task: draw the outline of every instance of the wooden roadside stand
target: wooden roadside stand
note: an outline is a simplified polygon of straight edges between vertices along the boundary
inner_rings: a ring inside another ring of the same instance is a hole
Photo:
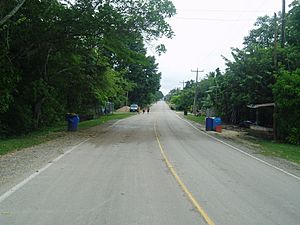
[[[273,109],[273,115],[272,113],[273,119],[272,123],[273,139],[276,140],[277,138],[277,131],[276,114],[276,104],[274,103],[265,103],[261,104],[253,104],[247,105],[248,108],[253,109],[255,110],[256,116],[255,114],[256,119],[255,119],[257,126],[259,122],[259,109],[270,107],[274,108]]]

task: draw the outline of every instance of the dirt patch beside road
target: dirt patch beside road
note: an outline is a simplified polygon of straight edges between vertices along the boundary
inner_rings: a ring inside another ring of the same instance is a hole
[[[223,127],[221,134],[213,131],[205,131],[205,125],[189,120],[189,122],[202,131],[241,150],[244,152],[264,161],[274,166],[284,170],[299,177],[300,177],[300,165],[282,158],[270,156],[266,156],[261,154],[261,150],[262,150],[260,145],[255,143],[256,138],[249,135],[247,133],[244,129],[232,126],[225,126],[225,130]],[[178,115],[185,120],[187,120],[182,113],[177,112],[177,116]]]
[[[23,149],[9,153],[4,155],[0,155],[0,195],[35,172],[60,155],[64,153],[74,146],[90,137],[94,137],[98,134],[102,132],[114,123],[111,121],[99,126],[88,129],[76,132],[69,132],[65,135],[57,139],[53,140],[28,148]]]
[[[130,111],[130,107],[128,106],[124,106],[116,110],[118,112],[129,112]]]

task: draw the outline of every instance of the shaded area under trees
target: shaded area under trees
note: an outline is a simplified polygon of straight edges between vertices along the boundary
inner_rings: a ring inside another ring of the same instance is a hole
[[[59,121],[63,120],[66,112],[89,113],[98,111],[99,107],[109,101],[114,102],[117,107],[125,103],[129,95],[129,102],[148,104],[154,100],[160,85],[161,74],[157,71],[157,65],[154,57],[146,56],[145,42],[150,42],[164,36],[169,38],[173,37],[173,31],[165,19],[174,15],[175,11],[174,5],[168,0],[133,1],[123,0],[119,1],[105,0],[78,0],[74,1],[58,0],[32,1],[10,0],[12,1],[0,1],[0,17],[3,21],[0,27],[0,136],[17,135],[47,126]],[[160,53],[166,49],[160,44],[157,49]]]

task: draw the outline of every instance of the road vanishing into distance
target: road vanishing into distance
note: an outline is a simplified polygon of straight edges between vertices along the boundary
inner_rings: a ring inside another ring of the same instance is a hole
[[[159,102],[151,107],[150,113],[140,114],[120,121],[98,133],[95,137],[88,139],[71,149],[35,174],[0,197],[0,225],[166,225],[199,225],[203,224],[236,225],[300,225],[300,181],[298,177],[294,177],[268,165],[212,138],[195,128],[171,111],[164,102]]]

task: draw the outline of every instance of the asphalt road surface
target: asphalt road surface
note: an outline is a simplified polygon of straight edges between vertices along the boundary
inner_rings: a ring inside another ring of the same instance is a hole
[[[120,121],[99,133],[96,137],[87,140],[47,165],[32,176],[0,197],[0,225],[86,225],[90,224],[99,225],[197,225],[201,224],[250,225],[300,225],[300,183],[299,179],[269,166],[236,150],[217,141],[197,130],[181,119],[163,102],[159,102],[151,107],[150,113],[140,114]]]

